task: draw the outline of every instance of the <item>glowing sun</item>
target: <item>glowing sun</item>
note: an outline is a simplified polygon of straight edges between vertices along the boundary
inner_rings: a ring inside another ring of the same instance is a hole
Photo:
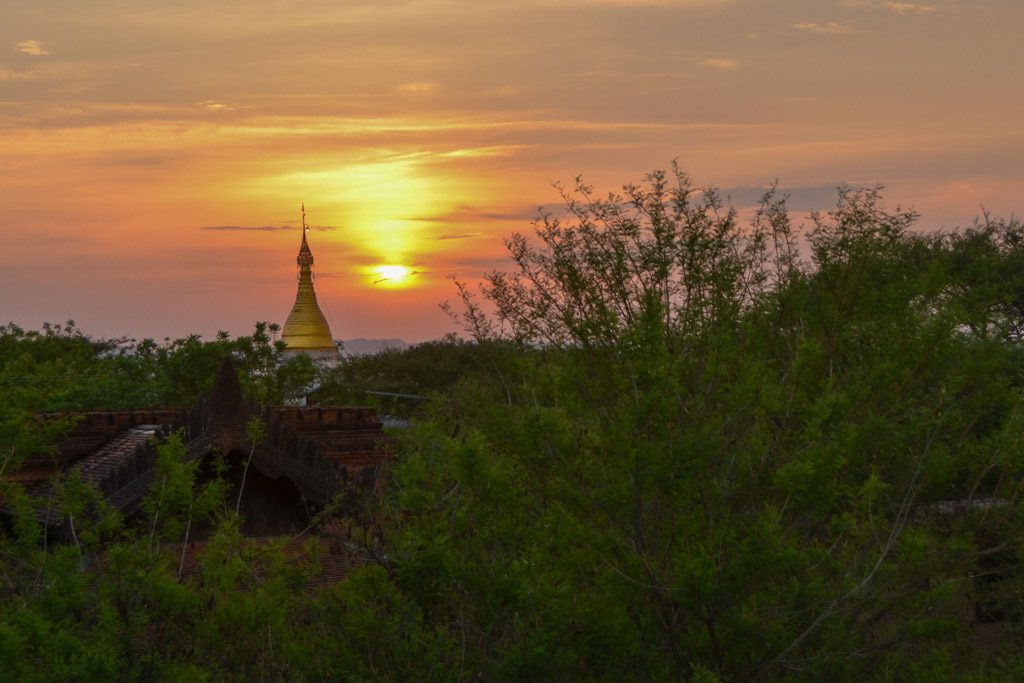
[[[375,277],[374,284],[389,287],[403,287],[411,284],[411,280],[415,273],[411,268],[401,265],[381,265],[373,268],[373,273]]]

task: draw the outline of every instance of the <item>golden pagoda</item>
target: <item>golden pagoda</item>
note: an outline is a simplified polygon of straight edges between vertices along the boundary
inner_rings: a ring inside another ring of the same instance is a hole
[[[282,330],[282,340],[287,346],[287,352],[302,353],[324,361],[337,359],[338,352],[328,323],[318,304],[314,289],[312,272],[313,258],[307,239],[309,228],[306,223],[304,204],[302,210],[302,240],[297,259],[299,269],[298,278],[298,288],[294,304]]]

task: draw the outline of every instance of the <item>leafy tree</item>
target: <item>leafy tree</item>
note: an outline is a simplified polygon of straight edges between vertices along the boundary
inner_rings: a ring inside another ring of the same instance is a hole
[[[713,191],[697,191],[678,170],[600,199],[582,182],[567,197],[571,223],[542,214],[533,240],[519,234],[507,240],[517,271],[489,275],[482,293],[496,308],[496,319],[487,318],[466,289],[465,326],[483,344],[509,339],[520,345],[500,374],[481,375],[408,440],[398,468],[396,578],[453,637],[469,642],[470,671],[507,676],[677,677],[886,676],[908,671],[945,675],[972,662],[961,613],[976,588],[969,580],[992,537],[1016,538],[1021,482],[1018,351],[1009,336],[963,335],[974,286],[955,286],[951,259],[978,231],[947,237],[914,234],[914,212],[885,209],[878,188],[842,191],[834,211],[812,216],[809,261],[801,261],[783,199],[771,190],[745,228]],[[1011,237],[1001,242],[995,230],[977,255],[1012,258]],[[950,528],[947,509],[964,510]],[[975,508],[977,498],[999,502]]]
[[[388,413],[409,416],[415,415],[422,406],[424,399],[443,399],[449,397],[462,379],[471,374],[493,366],[493,350],[449,335],[443,339],[425,342],[405,349],[386,349],[373,355],[360,355],[346,358],[338,365],[321,373],[319,387],[310,397],[317,402],[326,405],[378,405]]]

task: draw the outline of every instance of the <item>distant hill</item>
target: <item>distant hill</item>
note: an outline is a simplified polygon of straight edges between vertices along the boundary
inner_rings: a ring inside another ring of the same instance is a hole
[[[353,339],[347,339],[342,341],[343,346],[342,353],[345,356],[370,355],[378,353],[386,349],[391,349],[402,350],[407,348],[411,345],[399,338],[383,339],[376,339],[357,338]]]

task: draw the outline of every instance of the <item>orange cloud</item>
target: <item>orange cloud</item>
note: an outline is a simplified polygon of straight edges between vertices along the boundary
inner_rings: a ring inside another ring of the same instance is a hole
[[[812,21],[805,21],[794,22],[791,27],[798,30],[818,34],[848,34],[853,32],[852,26],[844,22],[830,21],[824,24]]]
[[[702,66],[713,69],[727,71],[739,69],[742,63],[739,60],[731,58],[708,58],[697,62]]]
[[[37,77],[35,73],[30,71],[17,71],[4,69],[0,69],[0,82],[28,81],[36,79]]]
[[[18,52],[34,56],[42,56],[51,54],[43,47],[42,43],[36,40],[27,40],[17,43],[16,48]]]
[[[413,82],[401,84],[398,88],[399,91],[403,93],[416,94],[432,92],[438,89],[438,84],[430,82],[417,81],[419,82]]]
[[[921,14],[936,11],[936,7],[932,5],[927,5],[904,2],[894,2],[891,1],[882,3],[884,7],[897,14],[904,15],[912,13]]]

